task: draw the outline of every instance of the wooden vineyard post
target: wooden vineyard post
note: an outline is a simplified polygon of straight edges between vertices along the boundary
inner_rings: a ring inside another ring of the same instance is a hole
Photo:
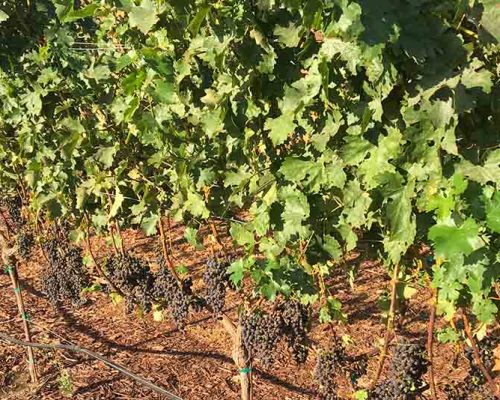
[[[5,268],[5,272],[9,274],[14,292],[19,314],[22,320],[25,339],[27,341],[31,341],[31,334],[28,322],[28,316],[25,310],[21,289],[19,283],[16,265],[17,262],[13,254],[13,249],[5,249],[5,241],[2,245],[2,258]],[[38,383],[38,378],[36,369],[34,353],[32,348],[27,348],[28,368],[32,383]]]
[[[223,314],[222,317],[222,324],[231,337],[233,342],[232,357],[234,362],[238,368],[241,388],[241,400],[253,400],[252,379],[252,373],[251,358],[246,349],[243,343],[241,325],[235,326],[233,322],[227,315]]]

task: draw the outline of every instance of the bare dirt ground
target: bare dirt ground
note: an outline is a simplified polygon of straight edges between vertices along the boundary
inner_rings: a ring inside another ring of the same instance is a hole
[[[57,311],[49,303],[42,291],[40,272],[46,262],[38,251],[29,261],[21,264],[19,270],[27,310],[32,319],[33,341],[47,343],[62,343],[67,340],[101,354],[170,391],[185,400],[230,400],[239,398],[239,386],[236,369],[231,358],[231,341],[220,323],[205,311],[192,315],[184,333],[179,331],[168,318],[161,322],[154,321],[151,315],[125,314],[123,304],[114,304],[107,294],[100,292],[86,293],[87,303],[78,309],[65,308]],[[160,399],[158,395],[99,362],[86,356],[63,351],[39,350],[35,352],[41,383],[35,386],[30,384],[25,355],[25,349],[0,342],[0,398],[5,400],[24,399]],[[331,327],[312,326],[311,338],[312,346],[318,348],[328,342],[333,330],[340,336],[346,335],[353,341],[348,350],[354,354],[361,354],[379,346],[385,330],[377,303],[379,296],[389,288],[389,278],[383,268],[376,263],[357,257],[350,262],[358,268],[354,288],[349,285],[347,275],[342,268],[332,277],[333,293],[342,300],[350,324],[337,323]],[[304,400],[317,398],[317,388],[314,378],[315,354],[312,350],[305,365],[296,365],[284,349],[272,367],[264,370],[257,362],[254,368],[254,399],[277,400]],[[466,362],[460,350],[455,345],[435,344],[435,372],[439,395],[443,399],[442,389],[445,384],[462,378],[466,373]],[[409,302],[403,326],[398,330],[395,342],[405,337],[425,343],[429,293],[421,289]],[[196,251],[183,240],[183,226],[177,226],[172,228],[172,239],[176,264],[187,266],[194,277],[194,290],[203,290],[201,275],[208,251]],[[21,322],[16,318],[17,308],[8,276],[0,275],[0,331],[23,339]],[[124,235],[125,248],[147,259],[152,259],[158,247],[158,238],[145,238],[140,232],[126,231]],[[112,250],[101,240],[93,239],[92,245],[100,261]],[[347,379],[339,375],[340,397],[349,399],[353,390]],[[232,293],[227,297],[226,306],[228,315],[235,319],[238,294]],[[377,362],[377,356],[372,356],[369,362],[367,375],[359,382],[366,384],[373,377]],[[202,236],[208,241],[208,229]],[[437,329],[444,323],[438,320]],[[385,365],[390,363],[390,354]]]

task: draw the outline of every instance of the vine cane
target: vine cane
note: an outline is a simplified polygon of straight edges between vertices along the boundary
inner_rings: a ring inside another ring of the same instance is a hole
[[[163,254],[166,262],[172,274],[176,279],[180,283],[180,279],[178,275],[171,257],[172,251],[172,247],[170,247],[170,255],[167,247],[167,243],[164,230],[161,214],[160,217],[158,221],[158,225],[160,234],[160,239],[162,247]]]
[[[387,354],[389,344],[391,336],[394,326],[394,317],[396,301],[396,295],[397,283],[399,271],[399,264],[394,266],[393,275],[391,282],[392,286],[391,293],[391,299],[389,313],[387,321],[386,329],[386,333],[384,339],[384,343],[382,351],[380,355],[379,361],[375,377],[371,385],[372,389],[375,386],[380,378],[384,365]]]
[[[484,365],[481,359],[479,350],[476,342],[473,336],[468,318],[464,310],[463,309],[462,315],[462,319],[464,323],[464,330],[469,341],[470,341],[473,352],[475,362],[485,377],[487,381],[491,388],[492,392],[495,396],[499,395],[498,390],[489,372]]]

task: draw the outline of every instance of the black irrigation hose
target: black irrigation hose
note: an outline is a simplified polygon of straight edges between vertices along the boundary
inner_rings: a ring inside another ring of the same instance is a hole
[[[54,344],[49,344],[35,343],[19,340],[0,332],[0,340],[16,345],[35,348],[48,349],[56,349],[82,353],[101,361],[110,367],[120,372],[130,378],[149,388],[155,392],[164,396],[169,400],[182,400],[181,398],[156,385],[141,377],[131,372],[122,366],[100,355],[89,350],[72,345]]]

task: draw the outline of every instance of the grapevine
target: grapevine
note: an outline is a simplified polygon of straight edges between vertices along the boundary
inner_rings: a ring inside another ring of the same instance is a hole
[[[268,0],[110,1],[31,0],[0,3],[0,169],[2,240],[16,242],[21,262],[38,261],[34,241],[41,243],[48,260],[42,275],[44,289],[52,303],[84,303],[80,291],[89,284],[80,241],[112,231],[111,240],[93,260],[100,275],[123,293],[129,312],[136,306],[147,312],[160,305],[182,331],[191,312],[207,308],[217,324],[236,317],[228,331],[237,348],[236,327],[241,327],[243,346],[252,356],[236,365],[248,381],[251,357],[272,368],[277,344],[285,343],[296,363],[308,361],[311,327],[349,321],[337,287],[341,271],[346,271],[353,294],[361,282],[355,275],[367,241],[378,258],[373,268],[392,276],[390,304],[382,310],[388,317],[383,348],[372,381],[376,383],[383,372],[390,341],[406,325],[396,306],[414,292],[433,292],[428,335],[428,360],[419,344],[405,343],[396,346],[388,379],[370,389],[370,397],[383,399],[419,396],[425,386],[423,376],[438,346],[434,327],[461,314],[471,320],[464,335],[454,328],[454,340],[466,339],[474,345],[473,333],[486,332],[498,321],[500,302],[500,132],[500,15],[496,0],[452,1]],[[182,233],[169,247],[185,241],[204,272],[179,280],[171,259],[160,260],[157,272],[146,259],[125,252],[122,239],[139,228],[147,236],[155,236],[160,228],[165,257],[169,257],[161,220],[165,217],[181,225]],[[469,377],[463,383],[472,392],[493,385],[494,365],[487,339],[470,353]],[[335,384],[326,379],[336,367],[337,355],[326,349],[318,356],[317,375],[326,397],[335,397]],[[224,252],[205,259],[193,252],[206,250],[209,228]],[[425,247],[435,262],[427,268],[409,268],[422,257],[412,250]],[[237,257],[229,259],[217,232],[220,224],[231,244]],[[366,372],[366,358],[347,370],[354,382]],[[430,383],[433,399],[442,388],[430,364]],[[450,386],[448,396],[462,396]],[[102,271],[95,260],[107,260]]]

